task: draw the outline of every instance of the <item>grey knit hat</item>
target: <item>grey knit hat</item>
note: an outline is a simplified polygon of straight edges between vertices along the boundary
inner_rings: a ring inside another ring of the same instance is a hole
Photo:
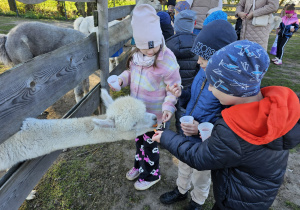
[[[183,32],[187,32],[192,33],[194,29],[194,26],[196,18],[196,12],[195,12],[191,10],[184,10],[182,11],[176,15],[174,25],[174,30],[176,33]]]

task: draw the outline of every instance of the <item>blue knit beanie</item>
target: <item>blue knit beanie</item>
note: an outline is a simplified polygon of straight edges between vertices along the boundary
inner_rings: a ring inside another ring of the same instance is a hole
[[[169,14],[166,12],[161,11],[157,12],[157,14],[160,18],[160,23],[163,24],[171,24],[171,18]]]
[[[237,40],[237,36],[235,31],[231,24],[227,21],[223,20],[214,20],[202,28],[202,29],[195,39],[193,46],[191,50],[193,53],[202,57],[206,60],[210,60],[208,59],[217,51],[223,47]]]
[[[194,29],[194,26],[196,18],[196,12],[195,12],[191,10],[184,10],[179,13],[178,14],[175,19],[174,24],[174,31],[177,33],[181,32],[185,32],[192,33]]]
[[[240,97],[248,97],[257,95],[260,90],[261,81],[269,66],[270,60],[268,55],[264,48],[258,44],[247,40],[240,40],[226,46],[218,51],[213,55],[209,61],[205,71],[208,82],[220,91],[229,95]]]
[[[221,10],[218,10],[212,13],[204,20],[203,25],[204,26],[211,22],[215,20],[220,20],[220,19],[228,21],[227,20],[227,14]]]

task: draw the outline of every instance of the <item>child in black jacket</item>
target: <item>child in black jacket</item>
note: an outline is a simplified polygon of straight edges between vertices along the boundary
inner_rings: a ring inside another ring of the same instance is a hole
[[[258,44],[245,40],[241,40],[228,45],[216,52],[210,59],[206,68],[206,76],[209,83],[209,89],[222,105],[232,105],[222,111],[222,117],[214,125],[211,136],[206,141],[197,143],[188,141],[183,137],[169,130],[155,133],[151,140],[159,142],[177,158],[198,170],[211,170],[214,190],[214,197],[216,201],[213,209],[268,209],[274,201],[285,174],[290,149],[294,147],[300,143],[300,106],[298,97],[290,88],[275,86],[266,87],[260,89],[261,81],[269,66],[269,57],[265,50]]]

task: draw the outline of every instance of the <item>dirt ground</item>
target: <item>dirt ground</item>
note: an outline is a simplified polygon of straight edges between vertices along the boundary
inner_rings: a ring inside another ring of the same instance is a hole
[[[177,160],[165,149],[160,149],[160,161],[162,180],[148,190],[144,191],[136,191],[133,186],[134,181],[129,181],[125,178],[125,174],[133,165],[133,161],[135,150],[135,141],[121,141],[119,142],[102,144],[100,145],[75,148],[61,154],[57,162],[63,166],[67,166],[71,165],[71,161],[79,161],[83,163],[78,169],[78,173],[83,172],[88,175],[79,180],[72,180],[72,174],[65,173],[55,180],[51,178],[53,172],[48,176],[46,175],[36,187],[37,192],[35,200],[29,201],[25,201],[21,209],[113,209],[154,210],[183,209],[188,204],[190,197],[186,200],[174,205],[167,206],[159,203],[159,196],[163,193],[174,189],[177,176]],[[273,210],[294,209],[300,209],[300,153],[299,149],[290,154],[285,181],[281,187],[276,199],[272,206]],[[46,118],[61,118],[75,103],[73,91],[71,91],[45,111],[49,113]],[[73,199],[68,206],[62,207],[61,201],[68,188],[74,187],[70,185],[75,185],[73,195]],[[51,190],[43,193],[44,188],[41,187],[47,183],[54,188],[61,184],[61,194],[57,194],[53,198]],[[214,202],[212,190],[203,209],[211,209]],[[93,74],[90,78],[92,87],[99,82],[99,77]],[[67,186],[63,185],[62,179],[66,182],[71,182]],[[48,202],[45,194],[53,199]],[[70,24],[64,24],[63,27],[70,27]],[[172,125],[173,130],[175,125]]]

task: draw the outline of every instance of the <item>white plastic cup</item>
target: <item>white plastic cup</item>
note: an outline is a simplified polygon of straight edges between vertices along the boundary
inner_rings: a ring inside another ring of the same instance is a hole
[[[205,123],[201,123],[198,125],[198,129],[201,135],[202,139],[202,141],[203,141],[210,137],[211,135],[212,130],[214,126],[213,124],[208,122],[203,122]]]
[[[111,75],[107,80],[107,81],[116,91],[120,91],[121,90],[121,86],[119,84],[118,78],[120,78],[116,75]]]
[[[194,117],[192,116],[184,116],[180,118],[180,122],[183,123],[193,124]]]

